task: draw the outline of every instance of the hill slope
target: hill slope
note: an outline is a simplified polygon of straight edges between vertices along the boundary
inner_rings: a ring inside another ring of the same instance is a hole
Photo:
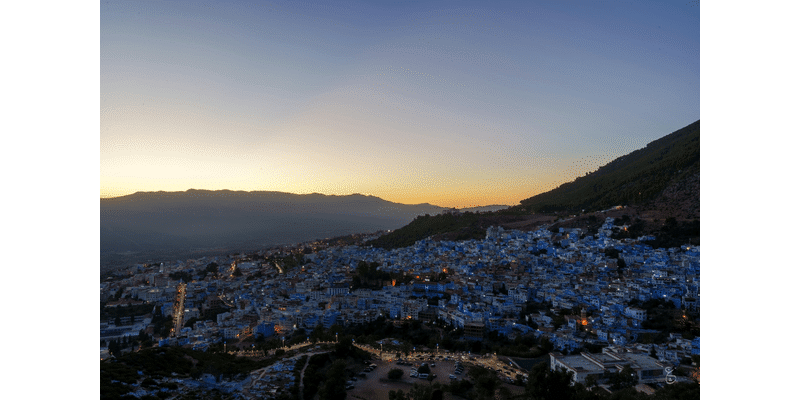
[[[570,218],[558,223],[556,227],[584,228],[595,232],[605,217],[626,217],[640,222],[634,225],[638,235],[653,234],[666,239],[655,242],[656,246],[672,246],[688,243],[699,244],[700,182],[700,120],[650,143],[644,148],[618,158],[594,172],[552,190],[521,201],[520,205],[491,213],[452,215],[446,214],[427,217],[418,217],[406,226],[367,243],[376,247],[395,248],[408,246],[421,239],[432,236],[454,240],[483,238],[487,227],[497,225],[513,229],[527,230],[555,222],[556,218],[545,215],[557,212],[578,213],[582,210],[594,212],[620,205],[630,206],[622,211]],[[665,225],[670,217],[677,220]]]
[[[698,188],[697,211],[699,216],[700,129],[700,120],[650,143],[644,148],[618,158],[594,172],[578,178],[572,182],[566,183],[553,190],[522,200],[517,208],[533,212],[548,212],[563,211],[572,212],[606,209],[618,205],[633,205],[657,202],[667,188],[671,186],[675,187],[673,191],[680,190],[683,181],[696,179]],[[674,200],[680,200],[680,193],[673,193]]]

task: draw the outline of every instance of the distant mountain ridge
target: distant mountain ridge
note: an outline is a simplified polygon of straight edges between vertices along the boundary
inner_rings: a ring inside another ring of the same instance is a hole
[[[179,250],[201,252],[217,248],[255,249],[264,246],[295,243],[336,236],[399,228],[419,215],[440,213],[445,208],[425,203],[413,205],[390,202],[377,197],[358,194],[342,196],[317,194],[296,194],[280,192],[253,192],[222,190],[216,191],[191,189],[184,192],[140,192],[120,197],[101,199],[101,264],[112,262],[122,254],[129,253],[146,255],[173,254]]]
[[[700,120],[650,143],[646,147],[620,157],[593,172],[550,191],[522,200],[517,206],[477,215],[471,213],[438,215],[447,208],[426,204],[408,205],[390,202],[377,197],[357,194],[342,196],[264,192],[189,190],[185,192],[138,192],[131,195],[101,200],[101,265],[122,253],[161,254],[182,249],[200,253],[215,248],[250,250],[265,246],[296,243],[331,237],[389,229],[395,230],[370,244],[388,248],[404,246],[429,236],[455,232],[456,240],[479,237],[487,225],[524,224],[527,219],[534,221],[535,214],[562,212],[575,213],[604,210],[618,205],[635,206],[641,211],[651,211],[652,224],[671,216],[687,221],[700,219]],[[486,206],[471,209],[485,212]]]

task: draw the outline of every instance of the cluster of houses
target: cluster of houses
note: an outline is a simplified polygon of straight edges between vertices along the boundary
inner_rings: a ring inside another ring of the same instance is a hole
[[[331,246],[305,255],[303,264],[287,271],[267,261],[235,257],[205,258],[147,267],[139,264],[129,278],[101,284],[101,300],[122,292],[119,301],[154,305],[165,315],[173,314],[177,283],[167,275],[180,271],[191,273],[194,280],[186,283],[184,321],[197,320],[160,344],[188,346],[202,350],[215,342],[255,335],[284,338],[297,329],[368,323],[379,318],[442,321],[464,329],[467,340],[480,340],[490,331],[511,338],[525,334],[547,337],[558,351],[569,352],[589,344],[635,346],[641,334],[654,333],[642,327],[647,312],[629,304],[634,300],[663,299],[674,303],[677,310],[699,311],[699,247],[690,246],[668,249],[654,249],[642,242],[651,238],[612,240],[613,218],[608,219],[595,236],[577,229],[521,231],[490,227],[483,240],[449,241],[422,240],[409,247],[391,250],[360,246]],[[351,289],[357,267],[361,261],[377,264],[380,271],[410,275],[413,280],[406,284],[383,280],[381,290]],[[699,339],[691,341],[676,337],[670,343],[654,347],[659,360],[673,362],[692,354],[699,354]],[[527,301],[546,303],[555,311],[581,309],[559,327],[553,326],[553,319],[544,312],[522,315]],[[116,327],[109,321],[101,321],[101,334],[136,334],[144,321],[134,327]],[[217,262],[225,279],[200,278],[202,271],[209,262]],[[199,321],[202,311],[227,306],[231,311],[216,315],[216,320]],[[608,257],[606,249],[616,249],[617,258]],[[229,275],[236,267],[243,273],[239,277]]]

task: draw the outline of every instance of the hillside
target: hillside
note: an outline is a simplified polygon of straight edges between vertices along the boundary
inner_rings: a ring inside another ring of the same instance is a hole
[[[485,237],[486,228],[505,222],[517,221],[522,218],[518,216],[504,217],[489,213],[485,214],[466,212],[460,215],[442,214],[433,216],[427,215],[417,217],[408,225],[366,243],[366,245],[388,249],[406,247],[412,245],[418,240],[431,236],[447,234],[447,240],[460,240],[477,239]]]
[[[696,211],[699,218],[700,129],[700,120],[694,123],[650,143],[644,148],[618,158],[594,172],[562,185],[553,190],[522,200],[516,208],[531,212],[564,212],[597,211],[620,205],[647,205],[656,206],[660,203],[664,206],[677,202],[689,203],[682,205]],[[693,190],[688,186],[697,187],[697,197],[686,199],[681,192]],[[664,193],[666,188],[671,188],[670,192]],[[673,199],[662,199],[666,196]]]
[[[476,239],[484,237],[486,228],[495,224],[510,229],[531,230],[545,224],[557,228],[582,228],[590,233],[595,232],[607,216],[631,222],[631,228],[627,235],[655,235],[659,238],[651,244],[657,247],[673,247],[686,243],[699,244],[700,192],[700,120],[690,125],[650,143],[646,147],[620,157],[601,167],[596,171],[552,190],[521,201],[519,205],[503,210],[485,213],[418,217],[408,225],[367,243],[376,247],[393,248],[409,246],[416,241],[430,236],[451,240]],[[602,212],[618,205],[626,207],[620,210]]]

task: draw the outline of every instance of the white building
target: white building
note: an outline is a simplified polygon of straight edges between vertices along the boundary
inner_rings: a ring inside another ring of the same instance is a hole
[[[599,378],[606,372],[620,372],[625,366],[629,366],[637,373],[639,381],[643,383],[664,381],[666,374],[665,367],[671,366],[655,359],[644,353],[627,352],[608,347],[598,354],[592,354],[583,352],[579,355],[565,356],[555,353],[550,353],[551,363],[551,370],[557,370],[562,368],[573,373],[572,379],[574,383],[584,383],[587,377],[593,375]]]
[[[625,311],[625,315],[629,317],[637,320],[643,322],[647,319],[647,311],[636,307],[626,307]]]

